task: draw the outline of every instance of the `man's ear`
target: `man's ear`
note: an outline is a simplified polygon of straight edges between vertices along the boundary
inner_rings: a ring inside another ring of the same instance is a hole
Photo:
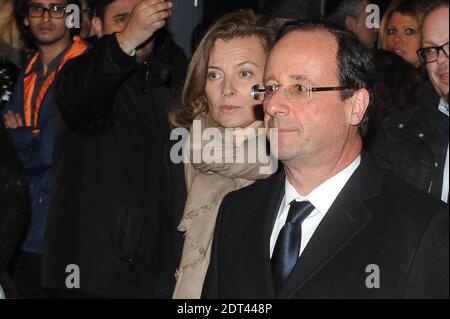
[[[347,16],[345,19],[345,28],[350,31],[354,33],[355,33],[356,29],[357,23],[356,19],[350,16]]]
[[[349,124],[353,126],[358,126],[362,121],[367,110],[370,100],[370,96],[369,92],[365,89],[360,89],[355,92],[353,96],[349,98],[350,105],[349,119]]]
[[[24,20],[24,24],[27,28],[28,26],[29,28],[30,24],[28,17],[25,17]]]
[[[97,37],[98,38],[102,37],[103,33],[103,25],[102,20],[98,17],[94,17],[92,20],[92,28],[94,32],[94,33]]]

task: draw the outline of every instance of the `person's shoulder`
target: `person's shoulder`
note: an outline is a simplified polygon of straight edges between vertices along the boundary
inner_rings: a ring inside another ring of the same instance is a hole
[[[279,167],[276,173],[264,179],[260,179],[248,186],[229,193],[225,196],[224,200],[230,203],[235,203],[240,204],[248,202],[249,199],[260,198],[263,202],[268,195],[272,192],[277,190],[280,186],[284,186],[284,182],[285,176],[283,168]]]
[[[383,136],[389,141],[393,143],[400,141],[405,141],[418,136],[417,134],[425,130],[427,131],[433,128],[433,124],[435,120],[435,114],[430,110],[420,105],[418,105],[389,117],[383,122],[382,128]]]
[[[388,128],[392,127],[401,129],[411,124],[416,125],[426,119],[430,120],[435,116],[439,102],[439,96],[433,87],[429,79],[427,74],[422,74],[421,84],[418,90],[416,103],[411,107],[390,116],[384,121],[384,126]]]
[[[421,116],[425,114],[425,109],[422,105],[417,105],[410,108],[403,110],[403,111],[396,114],[390,116],[386,118],[384,125],[386,127],[398,127],[403,128],[403,126],[407,125],[411,120],[418,116]]]
[[[383,212],[390,218],[396,218],[401,221],[406,223],[408,220],[412,222],[426,223],[441,211],[448,211],[448,205],[442,201],[432,196],[417,189],[394,176],[389,174],[385,174],[378,200],[385,203],[383,204],[392,208]]]

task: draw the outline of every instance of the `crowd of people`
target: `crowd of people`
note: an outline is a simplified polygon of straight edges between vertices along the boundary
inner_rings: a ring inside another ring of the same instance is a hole
[[[291,1],[267,2],[259,12],[244,10],[227,14],[214,21],[197,40],[189,61],[166,27],[174,4],[163,0],[0,0],[0,288],[0,297],[33,299],[138,298],[196,299],[201,298],[449,298],[449,139],[448,132],[449,0],[393,0],[383,15],[378,28],[372,26],[369,0],[344,0],[324,18],[311,17],[304,7]],[[79,29],[67,25],[70,3],[80,7],[81,21]],[[377,266],[379,278],[368,284],[368,268]]]

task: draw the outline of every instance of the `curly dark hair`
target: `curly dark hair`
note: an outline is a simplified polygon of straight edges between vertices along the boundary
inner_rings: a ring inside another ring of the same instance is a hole
[[[375,77],[375,88],[377,93],[377,97],[374,101],[374,107],[370,110],[371,122],[371,127],[379,127],[384,119],[390,115],[400,112],[407,108],[413,107],[416,103],[416,96],[414,93],[418,91],[421,78],[420,70],[416,69],[405,61],[399,56],[391,52],[381,50],[376,52],[375,57],[376,72]]]

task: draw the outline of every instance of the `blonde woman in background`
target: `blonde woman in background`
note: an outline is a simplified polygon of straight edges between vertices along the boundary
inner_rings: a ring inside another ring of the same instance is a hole
[[[13,87],[17,79],[21,62],[21,53],[23,49],[23,43],[21,40],[21,36],[15,19],[14,10],[14,0],[0,0],[0,88],[3,89],[0,98],[0,112],[11,96]]]
[[[18,66],[20,65],[20,51],[23,50],[23,41],[22,43],[20,32],[17,26],[14,13],[14,0],[0,0],[0,58],[8,57],[8,61],[9,60]]]
[[[379,49],[391,51],[401,57],[416,68],[420,67],[420,62],[416,52],[420,48],[421,42],[421,36],[420,32],[424,14],[424,0],[394,0],[383,17],[380,28],[378,44]]]

